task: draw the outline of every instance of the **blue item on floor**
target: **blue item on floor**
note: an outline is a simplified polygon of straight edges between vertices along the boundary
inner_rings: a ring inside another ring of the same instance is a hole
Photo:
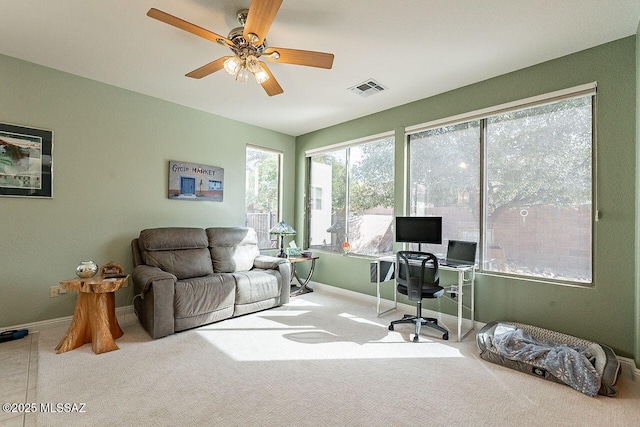
[[[19,339],[24,337],[28,335],[28,329],[22,329],[18,330],[13,330],[5,331],[0,333],[0,343],[3,342]]]

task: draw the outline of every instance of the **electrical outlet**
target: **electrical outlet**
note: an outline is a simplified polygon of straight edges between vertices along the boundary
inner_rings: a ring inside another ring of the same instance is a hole
[[[49,296],[50,298],[54,298],[59,296],[60,287],[58,286],[51,286],[49,292]]]

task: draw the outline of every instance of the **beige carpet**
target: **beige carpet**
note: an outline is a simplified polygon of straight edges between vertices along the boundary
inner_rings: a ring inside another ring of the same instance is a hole
[[[438,333],[425,332],[420,343],[411,342],[410,326],[400,326],[393,333],[387,330],[388,321],[401,317],[401,313],[389,313],[379,320],[370,301],[324,292],[316,292],[295,298],[287,306],[217,323],[152,341],[131,315],[122,326],[126,334],[117,342],[121,350],[99,355],[93,355],[90,345],[57,356],[53,350],[65,329],[53,329],[40,333],[38,395],[39,402],[66,403],[85,403],[84,413],[60,413],[38,414],[38,424],[49,426],[123,425],[310,426],[482,426],[593,425],[638,426],[640,422],[640,386],[627,366],[618,382],[619,397],[588,397],[568,387],[542,380],[486,362],[479,358],[473,334],[460,343],[440,340]]]

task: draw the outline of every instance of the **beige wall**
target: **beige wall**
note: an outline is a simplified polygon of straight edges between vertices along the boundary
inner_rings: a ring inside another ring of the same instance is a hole
[[[295,139],[289,136],[191,109],[15,59],[0,55],[0,122],[54,130],[53,169],[53,199],[0,198],[0,330],[7,326],[72,315],[76,295],[72,293],[49,299],[48,289],[60,280],[73,277],[76,265],[83,259],[92,259],[101,264],[113,261],[124,265],[128,273],[132,267],[129,243],[144,228],[164,226],[185,226],[244,225],[245,145],[250,143],[284,151],[284,218],[293,216],[293,182]],[[224,201],[220,203],[168,199],[168,160],[175,160],[224,167],[225,181]],[[117,306],[129,305],[131,297],[129,288],[117,292]]]

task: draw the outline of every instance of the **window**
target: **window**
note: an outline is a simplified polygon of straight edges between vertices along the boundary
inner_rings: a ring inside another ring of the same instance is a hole
[[[280,181],[282,157],[282,153],[252,146],[247,146],[246,155],[246,186],[245,201],[246,225],[255,229],[258,236],[258,244],[260,249],[276,248],[277,242],[270,237],[269,230],[279,221],[280,203]]]
[[[443,217],[443,242],[452,239],[479,241],[481,271],[538,278],[553,281],[587,284],[592,283],[593,211],[593,102],[595,90],[587,94],[579,94],[521,109],[513,109],[476,120],[425,130],[408,135],[410,166],[410,215],[434,215]],[[446,246],[430,245],[429,251],[445,254]]]
[[[394,137],[386,137],[363,143],[355,144],[347,147],[310,155],[309,208],[308,212],[309,224],[309,247],[342,253],[344,242],[349,242],[351,252],[364,255],[380,255],[392,253],[393,238],[392,231],[394,196]]]
[[[475,121],[429,130],[410,135],[409,195],[411,216],[443,216],[443,245],[428,245],[430,251],[440,255],[446,253],[446,239],[453,239],[478,241],[479,232],[480,146],[480,121]]]
[[[552,104],[494,116],[487,119],[486,155],[486,229],[492,233],[492,241],[487,241],[485,270],[590,283],[592,267],[592,97],[582,97]]]
[[[322,210],[322,188],[316,187],[312,187],[311,190],[310,206],[312,210]]]

